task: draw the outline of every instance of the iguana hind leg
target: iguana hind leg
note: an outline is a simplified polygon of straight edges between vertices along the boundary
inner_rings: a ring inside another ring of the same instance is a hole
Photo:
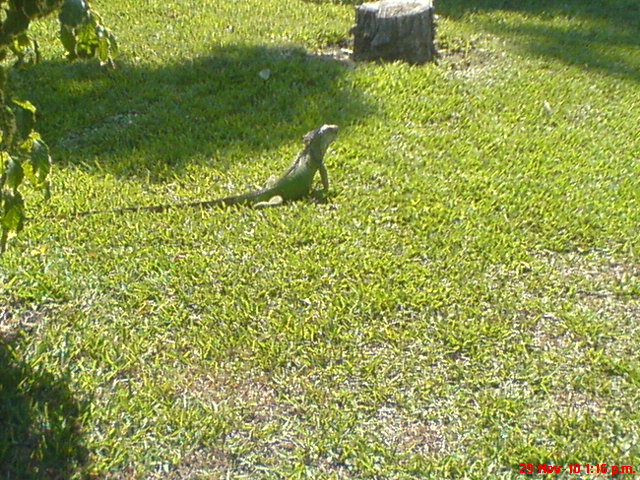
[[[272,197],[267,201],[264,201],[258,202],[254,204],[254,208],[264,208],[278,206],[282,204],[284,200],[283,199],[280,195],[276,195]]]

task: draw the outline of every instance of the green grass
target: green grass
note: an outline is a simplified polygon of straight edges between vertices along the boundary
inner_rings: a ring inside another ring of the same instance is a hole
[[[105,72],[93,63],[65,64],[52,21],[35,25],[45,62],[13,76],[17,91],[39,107],[39,129],[50,145],[56,162],[52,201],[42,205],[30,197],[30,222],[2,259],[0,282],[0,479],[193,479],[244,478],[383,479],[520,479],[520,463],[631,465],[640,472],[640,345],[639,178],[640,10],[632,1],[564,2],[440,1],[437,37],[443,56],[438,65],[414,67],[401,63],[348,65],[319,55],[346,40],[353,18],[353,2],[292,1],[176,2],[110,0],[94,4],[119,37],[122,50],[117,71]],[[45,219],[45,214],[214,198],[251,189],[288,165],[300,147],[303,133],[323,123],[339,123],[341,134],[327,157],[333,192],[328,205],[305,201],[275,209],[177,210],[162,214],[100,215],[71,220]],[[266,82],[257,74],[267,67],[272,75]]]

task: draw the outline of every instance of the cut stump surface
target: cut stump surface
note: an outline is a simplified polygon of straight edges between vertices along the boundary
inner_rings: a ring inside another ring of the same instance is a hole
[[[434,23],[434,9],[432,0],[383,0],[378,2],[366,3],[356,7],[356,24],[352,31],[354,35],[354,59],[359,60],[374,60],[378,59],[389,60],[404,60],[410,63],[419,64],[435,60],[437,53],[434,43],[435,32]]]

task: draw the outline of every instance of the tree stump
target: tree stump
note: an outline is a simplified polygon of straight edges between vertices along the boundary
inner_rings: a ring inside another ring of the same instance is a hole
[[[354,60],[373,60],[377,59],[392,60],[401,59],[413,64],[422,64],[426,62],[433,61],[438,54],[434,44],[435,31],[434,24],[434,9],[432,0],[382,0],[377,2],[365,3],[356,7],[356,24],[352,30],[354,37]]]

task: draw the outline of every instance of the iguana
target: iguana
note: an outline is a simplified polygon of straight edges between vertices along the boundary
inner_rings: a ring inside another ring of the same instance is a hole
[[[157,213],[172,209],[190,207],[208,208],[218,206],[253,205],[257,207],[276,206],[286,201],[297,200],[309,194],[312,188],[315,175],[319,170],[324,190],[328,190],[329,186],[328,174],[324,162],[324,156],[330,144],[335,140],[338,130],[336,125],[326,124],[309,132],[303,137],[304,147],[293,163],[279,179],[268,182],[266,186],[258,190],[236,196],[232,196],[213,200],[146,206],[129,207],[97,211],[89,211],[73,213],[67,216],[76,217],[105,213],[143,212],[145,211]]]

